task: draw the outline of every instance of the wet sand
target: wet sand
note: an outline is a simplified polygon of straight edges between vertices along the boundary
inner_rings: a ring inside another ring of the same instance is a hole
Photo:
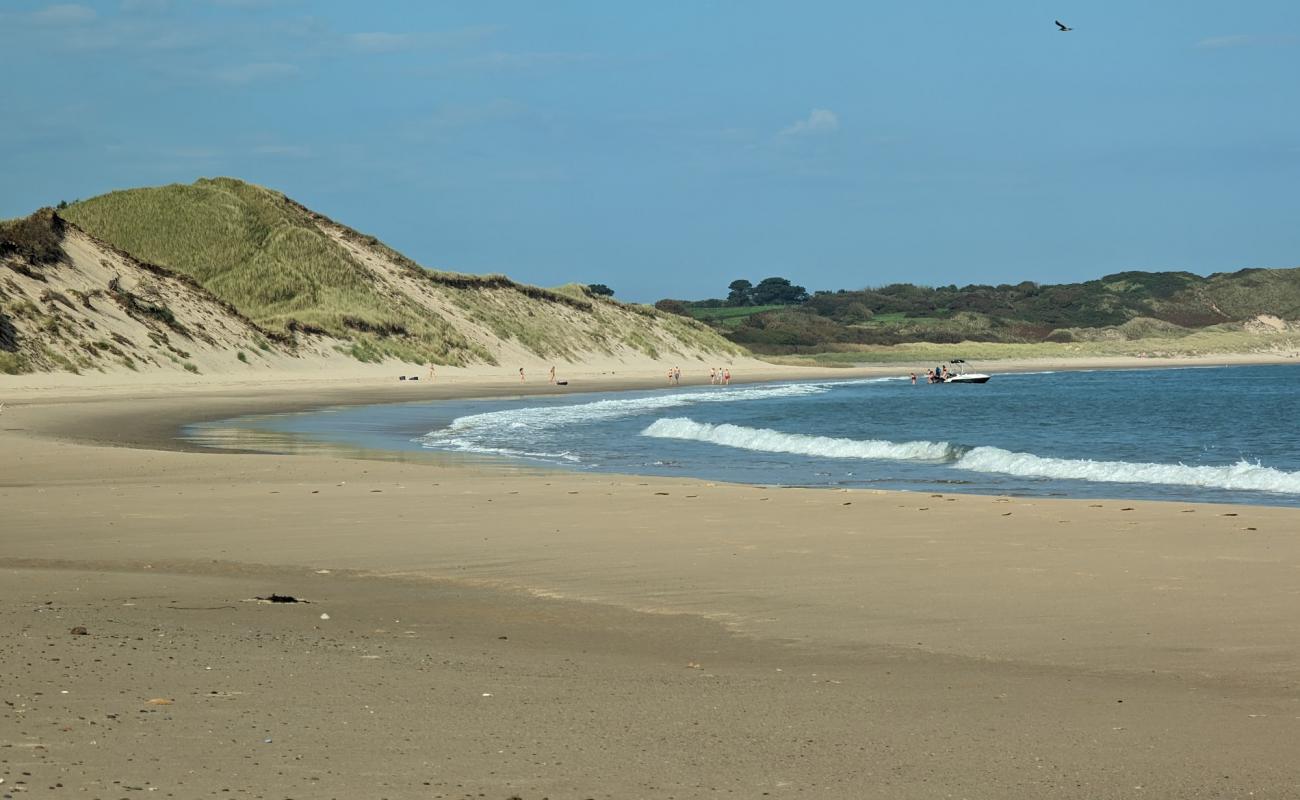
[[[306,456],[192,452],[173,439],[177,424],[240,413],[411,397],[405,387],[296,387],[31,396],[0,416],[0,674],[5,675],[0,721],[0,792],[116,798],[151,791],[170,797],[911,797],[1299,797],[1297,676],[1300,672],[1300,514],[1293,509],[1120,501],[1076,501],[767,488],[631,477],[516,472],[478,464],[411,464]],[[478,396],[519,392],[518,386],[477,384],[432,391]],[[309,599],[309,605],[249,602],[275,591]]]

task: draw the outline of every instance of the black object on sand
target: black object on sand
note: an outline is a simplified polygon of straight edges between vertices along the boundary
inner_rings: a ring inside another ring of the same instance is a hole
[[[258,597],[257,600],[263,600],[272,603],[297,603],[304,602],[293,596],[289,595],[280,595],[274,593],[265,597]]]

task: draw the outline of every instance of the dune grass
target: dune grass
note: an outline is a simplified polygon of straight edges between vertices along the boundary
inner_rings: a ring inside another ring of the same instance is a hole
[[[264,327],[279,331],[321,332],[337,338],[366,340],[365,350],[376,358],[391,357],[414,362],[434,361],[448,365],[491,360],[491,354],[404,296],[382,294],[372,274],[320,230],[302,207],[269,190],[229,178],[203,179],[191,184],[119,191],[74,204],[64,212],[70,221],[143,261],[156,263],[190,275],[212,292]]]
[[[516,283],[501,274],[480,276],[428,270],[374,238],[332,221],[273,191],[229,178],[202,179],[192,184],[120,191],[72,204],[64,213],[75,224],[143,261],[159,264],[191,276],[212,293],[270,331],[323,334],[351,343],[339,350],[363,361],[397,360],[461,365],[474,362],[496,363],[490,349],[362,262],[374,255],[408,275],[431,285],[470,319],[502,340],[511,340],[542,357],[572,358],[582,351],[610,350],[621,343],[652,355],[696,346],[709,351],[734,352],[739,349],[708,328],[665,319],[670,315],[591,297],[583,287],[567,286],[555,291]],[[613,308],[635,314],[603,313]]]

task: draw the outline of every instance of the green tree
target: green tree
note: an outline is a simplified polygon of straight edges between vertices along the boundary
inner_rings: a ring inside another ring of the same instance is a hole
[[[751,293],[754,285],[749,281],[744,279],[738,279],[731,282],[728,287],[730,291],[727,299],[728,305],[739,306],[751,305]]]
[[[589,293],[596,296],[611,297],[614,295],[614,290],[604,284],[589,284],[586,288]]]
[[[750,293],[751,305],[773,305],[777,304],[790,305],[801,303],[807,300],[809,296],[805,288],[801,286],[793,285],[788,279],[780,277],[772,277],[762,280]]]

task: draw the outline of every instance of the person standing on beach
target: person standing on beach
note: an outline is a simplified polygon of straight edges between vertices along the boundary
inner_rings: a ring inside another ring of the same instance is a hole
[[[714,368],[710,368],[710,384],[716,384],[716,372]]]
[[[554,384],[556,381],[556,368],[553,364],[549,372],[549,383]]]
[[[525,382],[525,377],[524,368],[520,366],[519,371],[519,377],[521,382]]]
[[[674,385],[680,385],[681,372],[680,367],[674,367]]]
[[[731,375],[728,367],[723,372],[723,385],[729,385]]]
[[[436,372],[434,363],[430,361],[429,367],[428,381],[432,382],[436,379]]]

